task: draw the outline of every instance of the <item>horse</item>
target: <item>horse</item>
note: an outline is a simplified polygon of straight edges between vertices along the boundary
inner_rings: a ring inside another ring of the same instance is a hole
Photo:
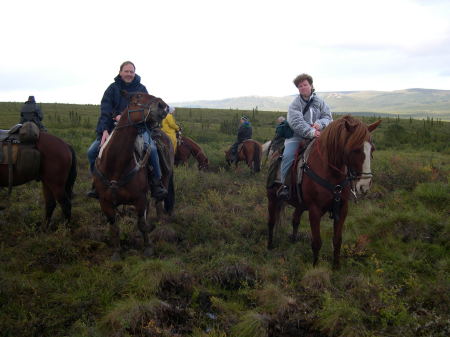
[[[245,161],[250,169],[255,173],[261,170],[262,146],[257,140],[249,139],[244,141],[239,145],[236,163],[236,169],[239,161]],[[227,164],[231,167],[231,160],[232,162],[231,153],[231,149],[225,151],[225,156]]]
[[[99,200],[102,211],[106,216],[110,226],[110,236],[114,251],[112,259],[116,260],[120,259],[120,230],[116,223],[116,208],[120,205],[133,205],[137,214],[137,226],[142,235],[144,244],[144,256],[150,256],[154,253],[148,235],[155,227],[147,223],[147,212],[149,205],[147,194],[149,187],[147,162],[150,154],[148,150],[139,161],[134,154],[136,138],[138,134],[138,126],[145,124],[152,128],[156,127],[167,114],[169,106],[161,99],[145,93],[138,93],[130,94],[123,92],[121,93],[129,99],[129,103],[122,113],[120,120],[108,139],[102,147],[99,156],[96,160],[93,173],[94,185],[99,195]],[[164,165],[162,165],[163,181],[173,181],[163,169]],[[168,150],[172,152],[168,157],[173,158],[173,148],[171,145]],[[164,139],[164,133],[160,132],[162,139]],[[169,193],[174,190],[169,188]],[[170,142],[167,136],[166,141]]]
[[[45,212],[44,231],[49,228],[52,216],[58,202],[62,210],[63,216],[67,224],[70,222],[72,205],[71,202],[73,195],[73,188],[77,175],[77,163],[75,151],[71,146],[58,137],[46,132],[40,132],[37,140],[34,146],[39,153],[40,163],[36,174],[31,174],[28,172],[21,172],[16,165],[0,164],[0,187],[9,187],[21,185],[29,182],[33,180],[41,180],[45,202]],[[24,147],[29,145],[18,144],[13,146],[18,146],[19,155],[24,152]],[[5,147],[5,143],[1,143]],[[9,180],[12,176],[12,181]]]
[[[207,170],[208,168],[209,162],[207,157],[200,146],[196,143],[190,138],[185,136],[181,136],[177,148],[175,155],[175,166],[186,163],[191,155],[197,160],[198,164],[198,170]]]
[[[357,194],[366,193],[370,187],[372,176],[370,163],[374,149],[371,134],[381,122],[381,120],[368,125],[350,116],[346,115],[328,125],[318,138],[310,144],[309,155],[303,167],[302,178],[300,184],[295,183],[295,191],[287,202],[295,208],[292,220],[293,229],[291,239],[295,242],[298,238],[298,230],[302,213],[308,209],[311,232],[311,243],[313,255],[313,265],[317,266],[319,254],[322,243],[320,233],[320,224],[321,218],[326,212],[330,211],[334,226],[333,243],[334,250],[333,267],[338,270],[340,263],[340,253],[343,225],[347,216],[350,193]],[[279,184],[267,188],[268,206],[268,249],[273,249],[273,231],[275,224],[279,222],[281,211],[284,205],[282,200],[278,199],[276,194]]]

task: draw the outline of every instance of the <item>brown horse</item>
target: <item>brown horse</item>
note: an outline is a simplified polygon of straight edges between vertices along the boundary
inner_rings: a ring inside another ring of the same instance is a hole
[[[48,228],[57,202],[60,204],[64,217],[68,223],[71,217],[71,201],[73,193],[73,186],[77,176],[76,157],[75,153],[72,147],[59,138],[46,132],[41,132],[35,146],[40,155],[40,166],[37,175],[25,174],[19,171],[15,165],[12,166],[12,185],[15,186],[24,184],[33,180],[42,180],[43,192],[45,200],[45,216],[44,231]],[[0,186],[5,187],[9,185],[9,169],[8,164],[0,164]],[[19,144],[19,153],[24,150],[22,144]]]
[[[178,143],[177,148],[175,155],[175,166],[186,163],[191,155],[197,160],[198,164],[198,170],[207,170],[208,168],[209,162],[207,157],[200,146],[196,143],[190,138],[185,136],[181,136]]]
[[[368,125],[350,116],[345,116],[330,124],[316,141],[312,142],[309,157],[303,168],[303,176],[301,184],[295,184],[295,193],[291,193],[289,204],[295,207],[292,222],[293,229],[292,236],[293,241],[297,241],[298,229],[302,213],[308,209],[312,238],[313,264],[317,265],[319,253],[322,243],[320,233],[320,222],[323,215],[329,210],[334,222],[334,232],[333,239],[334,255],[333,266],[338,269],[339,263],[343,224],[347,216],[350,193],[366,193],[370,186],[372,176],[370,162],[374,148],[371,139],[371,132],[379,125],[381,121]],[[267,189],[269,215],[268,220],[269,235],[268,240],[268,248],[273,249],[273,230],[275,225],[279,220],[279,215],[284,203],[277,198],[276,194],[279,184]]]
[[[262,146],[259,142],[252,139],[248,139],[243,142],[239,145],[236,164],[236,169],[239,161],[245,161],[250,169],[254,172],[259,172],[261,169]],[[231,149],[227,150],[229,151],[225,151],[225,157],[228,165],[231,165]]]
[[[154,254],[148,234],[153,228],[147,222],[147,211],[148,205],[147,194],[149,187],[147,162],[150,154],[146,152],[141,160],[136,159],[134,152],[136,138],[138,134],[138,126],[145,123],[150,127],[154,127],[167,115],[168,105],[161,99],[145,93],[138,93],[130,95],[123,93],[129,97],[129,104],[121,114],[121,119],[109,138],[104,144],[96,161],[94,172],[94,185],[98,192],[101,209],[106,216],[110,225],[111,240],[114,247],[113,259],[120,259],[120,243],[119,228],[116,223],[116,208],[120,205],[133,205],[138,215],[137,226],[142,234],[144,242],[144,254],[148,256]],[[173,159],[173,146],[171,155]]]

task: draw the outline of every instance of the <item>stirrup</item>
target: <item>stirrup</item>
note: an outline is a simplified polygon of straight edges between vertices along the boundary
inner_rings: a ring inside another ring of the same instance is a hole
[[[276,195],[279,199],[284,200],[289,200],[290,196],[290,194],[289,187],[285,185],[281,185],[278,189],[276,193]]]

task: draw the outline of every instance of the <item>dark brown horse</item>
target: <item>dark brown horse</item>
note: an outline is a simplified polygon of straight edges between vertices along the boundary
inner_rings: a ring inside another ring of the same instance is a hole
[[[178,143],[177,148],[175,155],[175,166],[186,163],[191,155],[197,160],[198,164],[198,170],[207,170],[208,168],[209,162],[207,157],[200,146],[196,143],[190,138],[185,136],[181,136]]]
[[[379,125],[381,121],[368,125],[350,116],[345,116],[330,124],[316,141],[312,142],[309,156],[303,170],[303,177],[300,185],[296,184],[288,203],[295,208],[292,221],[293,230],[291,239],[296,242],[301,215],[304,211],[308,209],[312,238],[313,264],[317,265],[319,253],[322,243],[320,233],[320,224],[321,218],[328,210],[334,220],[334,233],[333,237],[334,257],[333,266],[338,269],[339,263],[343,224],[347,216],[350,193],[366,193],[371,185],[372,176],[370,162],[374,149],[371,139],[371,132]],[[280,212],[283,206],[283,202],[277,198],[276,194],[279,184],[267,189],[269,215],[268,220],[269,235],[268,240],[268,248],[273,249],[273,230],[275,225],[279,220]]]
[[[163,100],[145,93],[137,93],[129,96],[129,103],[127,107],[121,114],[121,119],[109,138],[104,144],[96,161],[94,172],[94,185],[98,192],[101,209],[106,216],[110,225],[111,239],[114,249],[113,259],[120,259],[120,237],[119,228],[116,223],[116,208],[120,205],[133,205],[138,215],[137,225],[142,234],[144,242],[144,253],[147,257],[153,253],[148,234],[153,228],[147,221],[148,200],[147,193],[149,189],[148,172],[148,164],[149,152],[145,153],[142,159],[136,159],[134,152],[136,138],[138,134],[138,126],[145,123],[150,127],[154,127],[167,115],[168,107]],[[173,159],[173,146],[171,155]]]
[[[73,186],[77,176],[76,157],[75,153],[72,147],[59,138],[51,134],[45,132],[41,132],[35,146],[40,155],[40,166],[36,175],[21,173],[15,165],[12,166],[12,185],[15,186],[24,184],[33,180],[42,180],[43,192],[45,200],[45,219],[44,230],[48,228],[57,202],[60,204],[65,219],[69,223],[71,216],[71,201],[73,193]],[[5,187],[9,185],[9,171],[8,164],[0,164],[0,186]],[[19,151],[23,151],[23,145],[19,143]]]
[[[236,164],[236,169],[239,161],[245,161],[250,169],[254,172],[259,172],[261,169],[262,146],[259,142],[252,139],[248,139],[243,142],[239,145]],[[226,151],[225,152],[225,157],[228,165],[231,165],[231,149]]]

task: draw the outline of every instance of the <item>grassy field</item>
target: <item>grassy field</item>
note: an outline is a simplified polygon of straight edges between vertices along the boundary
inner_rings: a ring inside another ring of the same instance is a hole
[[[122,261],[112,262],[108,228],[97,201],[83,196],[90,186],[86,150],[95,137],[94,131],[98,115],[98,105],[43,104],[44,122],[50,132],[64,139],[75,148],[79,160],[71,227],[63,226],[60,208],[55,213],[56,231],[44,234],[40,229],[43,218],[43,196],[38,181],[14,188],[9,200],[5,189],[0,190],[0,205],[7,207],[0,214],[0,329],[2,336],[190,336],[194,337],[387,336],[450,336],[450,188],[448,183],[450,172],[450,124],[440,121],[385,118],[373,136],[376,147],[373,160],[374,182],[371,191],[365,198],[351,204],[344,230],[341,268],[338,272],[331,269],[332,249],[332,222],[325,216],[322,222],[322,246],[319,267],[313,269],[307,218],[304,214],[300,229],[302,240],[294,244],[289,241],[291,208],[286,208],[283,222],[276,234],[276,249],[267,252],[267,202],[265,194],[266,167],[257,175],[241,164],[237,171],[228,169],[224,161],[224,150],[234,142],[238,117],[245,111],[196,109],[177,109],[176,119],[183,127],[184,133],[202,146],[211,163],[209,172],[199,172],[194,163],[175,169],[176,206],[172,216],[157,224],[152,236],[157,256],[149,259],[143,258],[133,210],[120,208],[121,245],[125,248]],[[253,123],[255,139],[262,142],[272,138],[278,112],[246,111]],[[20,103],[0,103],[0,129],[7,129],[19,120]],[[364,118],[366,122],[374,121],[376,116]],[[155,211],[151,210],[150,218],[155,221]]]

